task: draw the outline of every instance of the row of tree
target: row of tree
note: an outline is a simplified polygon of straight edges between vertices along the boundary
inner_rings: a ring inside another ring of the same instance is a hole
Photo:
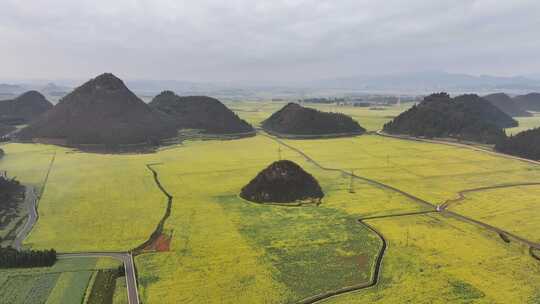
[[[511,136],[504,140],[497,143],[495,149],[500,152],[534,160],[540,160],[540,127],[535,129],[529,130],[521,132],[514,136]]]
[[[9,247],[4,248],[0,247],[0,268],[17,268],[40,267],[45,267],[52,266],[57,260],[57,254],[54,249],[46,250],[25,250],[19,251],[13,248]]]

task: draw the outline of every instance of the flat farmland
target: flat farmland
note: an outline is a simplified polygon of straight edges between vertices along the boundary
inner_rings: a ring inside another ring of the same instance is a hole
[[[381,129],[383,125],[394,117],[398,115],[413,104],[406,104],[383,107],[368,108],[348,106],[339,106],[326,104],[304,103],[303,106],[314,108],[322,111],[343,113],[350,116],[357,121],[368,131],[375,131]],[[270,116],[276,111],[280,109],[288,103],[284,102],[239,102],[229,102],[226,104],[242,118],[256,126],[260,125],[261,122]]]
[[[519,126],[512,128],[506,129],[506,133],[509,135],[514,135],[518,133],[526,130],[540,127],[540,113],[534,113],[534,115],[530,117],[520,117],[514,118],[518,121],[519,125]]]
[[[356,175],[367,177],[392,186],[426,200],[435,205],[442,204],[447,200],[457,198],[459,192],[468,189],[506,184],[540,182],[540,166],[472,150],[445,145],[395,139],[372,135],[364,135],[359,137],[322,140],[284,140],[288,144],[304,152],[324,166],[332,168],[338,168],[349,171],[354,170]]]
[[[180,148],[159,153],[162,163],[153,167],[158,173],[162,184],[174,197],[172,214],[166,223],[166,229],[172,232],[171,251],[143,254],[137,257],[142,298],[144,302],[245,303],[272,303],[295,302],[315,295],[370,281],[374,257],[381,245],[380,240],[364,226],[357,223],[354,215],[336,207],[344,203],[341,195],[349,189],[335,181],[344,179],[340,174],[324,172],[304,161],[295,153],[283,150],[282,157],[296,161],[316,177],[329,195],[319,207],[311,206],[298,207],[268,206],[248,202],[237,197],[241,187],[278,157],[278,144],[265,137],[258,137],[227,142],[190,142]],[[381,201],[396,209],[413,207],[395,198],[382,196]],[[379,190],[375,189],[371,194],[376,196]]]
[[[540,236],[537,231],[540,231],[540,185],[533,185],[531,186],[521,186],[482,190],[466,193],[465,199],[450,205],[448,209],[500,228],[540,244]]]
[[[540,298],[540,287],[537,283],[540,278],[540,271],[537,261],[529,256],[528,249],[516,243],[506,243],[496,234],[484,231],[476,226],[436,214],[409,216],[370,220],[368,222],[381,232],[388,241],[388,250],[382,266],[382,277],[379,285],[372,288],[336,297],[323,302],[335,304],[340,303],[435,303],[518,303],[530,304],[537,303]]]
[[[3,269],[0,273],[0,303],[5,304],[32,303],[56,304],[71,303],[82,303],[86,292],[92,288],[88,286],[92,274],[99,269],[107,269],[119,267],[120,263],[116,260],[105,258],[75,258],[71,259],[60,259],[53,267],[22,269]]]
[[[45,190],[39,203],[39,220],[24,244],[33,248],[53,248],[62,252],[103,251],[122,251],[131,249],[144,242],[155,228],[166,207],[166,201],[155,185],[151,173],[146,167],[146,163],[152,162],[154,155],[113,155],[82,153],[70,151],[57,151],[54,163],[50,172]]]
[[[461,192],[477,188],[514,184],[518,186],[467,193],[465,198],[447,209],[536,241],[539,186],[519,186],[524,183],[540,182],[540,166],[467,149],[438,144],[400,140],[373,135],[325,140],[284,140],[292,149],[263,134],[255,137],[229,141],[189,141],[149,154],[113,155],[84,153],[45,145],[8,144],[3,146],[8,153],[0,164],[29,184],[42,186],[48,173],[39,207],[40,219],[24,245],[33,248],[54,248],[62,252],[131,250],[147,240],[165,213],[168,199],[158,187],[148,165],[156,172],[160,184],[173,197],[171,213],[164,226],[166,244],[158,252],[146,251],[136,257],[140,297],[144,303],[293,303],[349,287],[360,287],[373,281],[377,258],[383,243],[378,235],[359,222],[359,218],[383,217],[364,221],[385,236],[387,247],[383,258],[379,282],[375,287],[344,294],[325,300],[330,303],[359,303],[383,301],[390,303],[505,303],[505,299],[516,299],[517,303],[535,303],[540,297],[537,261],[530,257],[529,249],[513,241],[506,243],[498,234],[435,212],[435,206],[459,198]],[[261,170],[280,158],[295,161],[319,181],[326,195],[321,205],[286,206],[253,204],[238,197],[239,190]],[[19,284],[17,280],[31,280],[23,285],[30,289],[9,296],[18,298],[30,294],[36,294],[49,303],[62,303],[66,299],[78,299],[97,266],[71,274],[60,271],[58,276],[46,276],[45,272],[21,273],[0,277],[0,284]],[[251,103],[234,103],[237,113],[251,122],[259,122],[284,104],[264,103],[256,110]],[[361,124],[372,130],[377,130],[387,117],[375,110],[338,108],[355,112]],[[117,304],[126,301],[121,279],[113,299]],[[36,161],[37,166],[29,170],[28,159]],[[373,180],[351,179],[348,173]],[[362,115],[375,117],[363,125]],[[323,110],[334,110],[323,105],[316,106]],[[301,151],[316,161],[306,160]],[[323,170],[318,164],[327,168],[343,170]],[[431,212],[421,215],[403,214]]]

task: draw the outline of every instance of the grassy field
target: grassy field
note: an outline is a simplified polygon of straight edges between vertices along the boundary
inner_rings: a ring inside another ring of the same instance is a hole
[[[517,187],[494,189],[470,193],[466,193],[466,199],[450,207],[451,210],[500,228],[535,242],[540,243],[540,236],[537,231],[540,231],[540,186],[523,186]]]
[[[387,238],[389,246],[383,265],[382,279],[377,287],[337,297],[323,302],[332,304],[351,303],[513,303],[534,304],[540,299],[540,286],[534,282],[540,281],[540,271],[537,261],[529,257],[527,249],[513,243],[508,244],[501,240],[498,235],[481,230],[475,226],[436,214],[380,219],[368,221]]]
[[[0,146],[5,152],[4,157],[0,159],[0,167],[2,171],[6,171],[8,176],[17,178],[22,183],[36,187],[37,190],[41,190],[44,181],[53,156],[56,151],[61,151],[64,149],[53,146],[37,144],[16,144],[10,143],[8,144],[3,144]]]
[[[116,283],[115,290],[113,298],[113,304],[124,304],[128,303],[128,298],[126,286],[126,281],[125,277],[121,277],[116,279]]]
[[[277,145],[268,138],[259,137],[227,142],[194,142],[176,150],[168,150],[160,153],[163,164],[155,167],[163,184],[174,197],[172,214],[165,227],[173,232],[172,251],[139,256],[136,260],[138,266],[142,297],[145,302],[182,303],[276,303],[291,302],[346,286],[358,284],[369,280],[374,256],[380,245],[380,241],[364,227],[356,223],[355,216],[334,207],[347,202],[342,201],[348,190],[339,180],[343,178],[337,173],[327,174],[306,163],[294,153],[284,151],[282,156],[298,162],[319,179],[328,196],[320,207],[295,207],[265,206],[244,201],[237,196],[241,187],[265,167],[277,158]],[[381,196],[381,203],[386,202],[396,210],[407,207],[391,196]],[[377,195],[378,189],[373,189],[373,195]]]
[[[49,167],[52,159],[57,148],[43,145],[4,144],[0,146],[6,153],[0,160],[0,170],[5,171],[9,177],[14,177],[22,183],[34,187],[37,193],[41,191]],[[26,204],[21,204],[18,208],[17,213],[12,217],[7,225],[0,227],[0,245],[6,246],[11,245],[12,241],[16,234],[17,230],[24,225],[29,208]]]
[[[288,144],[300,149],[325,166],[347,170],[354,170],[357,175],[368,177],[393,186],[436,204],[442,203],[449,199],[456,198],[459,191],[467,189],[511,183],[529,182],[540,181],[540,167],[535,165],[475,151],[465,148],[459,148],[450,146],[385,138],[373,135],[364,135],[359,137],[322,140],[286,140]]]
[[[146,303],[293,303],[310,296],[370,281],[375,257],[382,243],[377,236],[355,220],[362,217],[424,211],[429,208],[393,191],[355,180],[338,172],[323,171],[294,151],[281,146],[281,157],[295,161],[318,179],[326,195],[321,206],[287,207],[252,204],[237,197],[241,187],[278,157],[279,143],[263,136],[232,141],[192,141],[151,154],[139,155],[111,155],[80,153],[52,146],[24,144],[3,144],[6,156],[0,163],[0,168],[41,190],[54,152],[55,158],[39,207],[40,219],[24,245],[35,248],[54,248],[61,252],[130,250],[147,239],[164,213],[167,199],[158,189],[146,165],[152,163],[164,187],[174,196],[172,212],[164,227],[172,237],[169,251],[143,254],[136,257],[141,298]],[[388,238],[388,250],[383,263],[381,283],[375,288],[334,298],[328,302],[357,303],[383,301],[390,303],[504,303],[504,299],[516,299],[518,303],[532,303],[540,298],[537,267],[525,248],[503,242],[498,235],[484,232],[475,226],[435,215],[368,220]],[[289,144],[302,150],[326,167],[337,168],[379,181],[415,195],[436,205],[457,197],[461,190],[512,183],[540,181],[540,167],[462,148],[364,135],[359,137],[321,140],[287,140]],[[520,187],[470,194],[464,202],[450,209],[536,240],[538,221],[537,207],[538,187]],[[57,277],[46,271],[0,273],[0,295],[16,300],[31,294],[50,303],[63,303],[65,298],[78,303],[95,269],[106,268],[95,264],[87,266],[73,265],[74,272],[59,269]],[[395,107],[381,111],[361,108],[312,105],[322,110],[346,112],[369,130],[376,130],[402,110]],[[284,104],[236,102],[231,107],[243,118],[257,125]],[[119,288],[113,298],[116,304],[126,300]],[[26,290],[4,289],[15,285],[24,285]],[[62,260],[58,267],[71,268]]]
[[[506,133],[509,135],[514,135],[518,133],[526,130],[540,127],[540,113],[535,113],[535,115],[531,117],[523,117],[515,118],[519,123],[518,127],[506,129]]]
[[[40,218],[24,245],[36,248],[54,248],[60,252],[83,251],[127,250],[140,244],[149,236],[164,211],[165,201],[155,186],[150,171],[146,168],[145,164],[153,161],[154,155],[111,155],[80,153],[52,146],[12,144],[4,145],[6,156],[0,164],[23,183],[33,184],[41,188],[54,151],[55,159],[47,181],[46,188],[39,203]]]
[[[324,104],[305,103],[304,106],[314,108],[322,111],[343,113],[349,115],[360,123],[360,125],[370,131],[375,131],[381,129],[383,125],[394,117],[398,115],[413,104],[407,103],[400,106],[378,107],[378,109],[373,109],[360,107],[346,106],[340,106]],[[242,118],[256,126],[286,104],[285,102],[230,102],[226,104]]]
[[[3,269],[0,273],[0,303],[5,304],[26,304],[35,303],[58,304],[81,303],[87,289],[90,277],[98,269],[106,269],[118,267],[120,262],[112,259],[102,258],[76,258],[72,259],[60,259],[53,267],[22,269]]]

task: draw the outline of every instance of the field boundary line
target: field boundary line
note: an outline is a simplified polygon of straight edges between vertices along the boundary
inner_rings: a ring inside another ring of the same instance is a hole
[[[262,128],[256,128],[257,131],[263,131],[273,136],[284,139],[299,140],[305,139],[306,140],[310,139],[314,140],[319,139],[330,139],[348,137],[354,137],[362,135],[367,133],[367,131],[349,132],[340,133],[318,134],[315,135],[311,134],[285,134],[266,129],[261,127]]]
[[[152,243],[162,234],[165,223],[170,216],[172,209],[173,197],[164,187],[159,179],[158,172],[152,167],[157,165],[161,165],[164,163],[151,163],[146,165],[147,169],[151,171],[154,181],[159,190],[163,193],[167,199],[167,204],[166,209],[164,214],[158,223],[156,227],[147,240],[130,251],[136,255],[140,253],[146,247]]]
[[[311,304],[319,302],[337,296],[347,293],[353,292],[373,287],[377,285],[380,279],[382,264],[384,255],[389,245],[383,235],[372,226],[365,222],[361,219],[357,219],[358,224],[362,225],[366,227],[371,231],[376,234],[382,243],[377,255],[374,265],[372,279],[368,282],[352,286],[346,287],[340,289],[309,297],[299,301],[295,304]]]
[[[28,217],[22,229],[17,233],[15,238],[13,242],[14,246],[17,250],[20,250],[24,241],[31,233],[33,229],[39,218],[39,213],[38,209],[39,203],[43,195],[47,185],[50,173],[52,170],[56,157],[56,149],[53,154],[50,162],[42,185],[39,194],[36,194],[35,187],[31,186],[24,186],[27,188],[25,194],[25,200],[29,199],[32,201],[28,204],[29,212]],[[31,198],[27,197],[31,194]]]
[[[539,250],[532,247],[529,247],[529,251],[531,256],[535,259],[539,261],[540,261],[540,255],[537,255],[535,252],[535,250]]]
[[[385,218],[399,217],[408,216],[420,215],[432,213],[437,213],[437,210],[427,210],[423,211],[411,212],[404,213],[392,214],[373,216],[370,216],[361,218],[359,219],[363,221],[365,220],[369,220]]]
[[[474,188],[463,190],[458,192],[458,197],[453,199],[448,199],[442,204],[436,207],[440,211],[444,211],[452,205],[466,199],[466,194],[470,193],[487,191],[492,190],[507,188],[515,187],[538,186],[540,185],[540,182],[524,182],[526,183],[521,183],[503,184],[499,185],[489,186]]]

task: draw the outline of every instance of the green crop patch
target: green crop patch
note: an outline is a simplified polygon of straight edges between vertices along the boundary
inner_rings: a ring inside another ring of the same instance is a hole
[[[58,280],[59,274],[55,273],[45,273],[47,274],[34,275],[17,275],[9,276],[0,288],[0,303],[7,304],[35,304],[46,303],[48,296]]]

